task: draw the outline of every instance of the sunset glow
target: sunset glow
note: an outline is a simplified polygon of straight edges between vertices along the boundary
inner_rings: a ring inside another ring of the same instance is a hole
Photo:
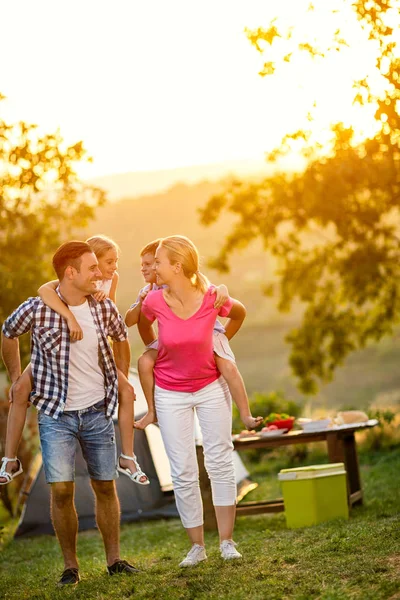
[[[275,6],[262,0],[243,2],[227,0],[192,3],[174,0],[143,3],[127,0],[116,3],[72,0],[68,2],[7,0],[1,4],[0,15],[4,26],[0,40],[0,91],[8,97],[3,108],[4,118],[37,123],[44,132],[59,129],[69,143],[82,138],[95,162],[83,168],[81,174],[86,177],[118,172],[164,169],[242,159],[261,160],[265,151],[272,149],[286,132],[304,126],[304,118],[313,101],[317,102],[314,126],[318,135],[324,136],[330,121],[342,120],[363,135],[371,134],[373,109],[352,106],[352,81],[363,76],[371,60],[370,47],[358,33],[353,13],[341,27],[341,35],[357,43],[324,59],[312,59],[304,52],[296,52],[291,63],[271,77],[262,78],[258,74],[265,60],[275,60],[260,55],[246,38],[245,28],[268,27],[270,19],[277,17],[279,25],[298,23],[288,49],[306,29],[315,34],[317,44],[327,40],[337,25],[333,19],[305,12],[309,2],[285,0]]]

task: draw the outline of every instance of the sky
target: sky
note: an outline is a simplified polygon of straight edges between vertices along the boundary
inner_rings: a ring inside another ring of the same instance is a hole
[[[0,0],[0,20],[2,27],[0,42],[0,90],[7,98],[0,111],[7,120],[23,120],[38,124],[41,130],[49,132],[59,128],[68,144],[82,139],[93,158],[93,164],[83,167],[80,172],[85,178],[115,173],[148,171],[239,160],[262,161],[265,151],[272,148],[289,129],[297,127],[315,96],[319,98],[321,129],[337,117],[345,120],[355,118],[350,103],[352,78],[363,73],[367,53],[360,39],[349,52],[335,56],[322,67],[300,57],[294,77],[284,71],[271,78],[263,78],[258,75],[265,59],[250,44],[244,32],[245,28],[267,27],[274,16],[301,25],[305,23],[305,8],[309,3],[302,0],[281,0],[277,6],[267,0],[148,0],[144,2],[131,0]],[[325,27],[333,26],[320,20],[309,24],[310,29],[323,36]],[[343,26],[351,26],[351,18]]]

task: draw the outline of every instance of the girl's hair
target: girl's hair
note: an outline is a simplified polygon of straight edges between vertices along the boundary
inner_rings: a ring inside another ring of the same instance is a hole
[[[120,255],[120,249],[116,243],[110,238],[104,235],[100,234],[100,235],[93,236],[87,239],[86,242],[90,247],[92,252],[99,258],[105,254],[108,250],[112,249],[116,250],[117,254]]]
[[[210,283],[206,276],[199,271],[199,255],[196,246],[186,236],[176,235],[161,239],[159,246],[165,248],[169,259],[172,264],[179,262],[182,266],[183,273],[191,282],[196,289],[204,293],[208,290]]]

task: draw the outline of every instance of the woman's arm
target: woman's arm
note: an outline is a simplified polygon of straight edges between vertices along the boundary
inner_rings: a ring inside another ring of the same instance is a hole
[[[58,279],[42,285],[38,290],[38,294],[44,303],[66,320],[69,329],[71,341],[81,340],[83,338],[83,334],[82,330],[73,314],[60,298],[55,291],[59,283]]]
[[[238,300],[232,299],[233,303],[232,307],[228,315],[227,314],[228,320],[225,326],[225,333],[226,337],[230,340],[237,332],[240,328],[246,316],[246,310],[243,304],[241,304]]]

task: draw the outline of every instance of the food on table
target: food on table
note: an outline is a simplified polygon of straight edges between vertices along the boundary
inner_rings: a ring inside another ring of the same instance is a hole
[[[275,425],[270,425],[266,427],[264,427],[260,430],[263,432],[266,432],[280,429]]]
[[[361,411],[342,411],[337,413],[337,416],[335,420],[338,425],[357,423],[363,423],[369,421],[368,416],[365,412]]]
[[[265,426],[273,425],[279,429],[284,429],[291,430],[294,424],[295,418],[285,413],[272,413],[266,417],[263,422]]]
[[[285,413],[269,413],[271,414],[266,417],[265,416],[264,423],[267,424],[271,424],[275,422],[275,421],[279,421],[294,418],[289,415]]]

